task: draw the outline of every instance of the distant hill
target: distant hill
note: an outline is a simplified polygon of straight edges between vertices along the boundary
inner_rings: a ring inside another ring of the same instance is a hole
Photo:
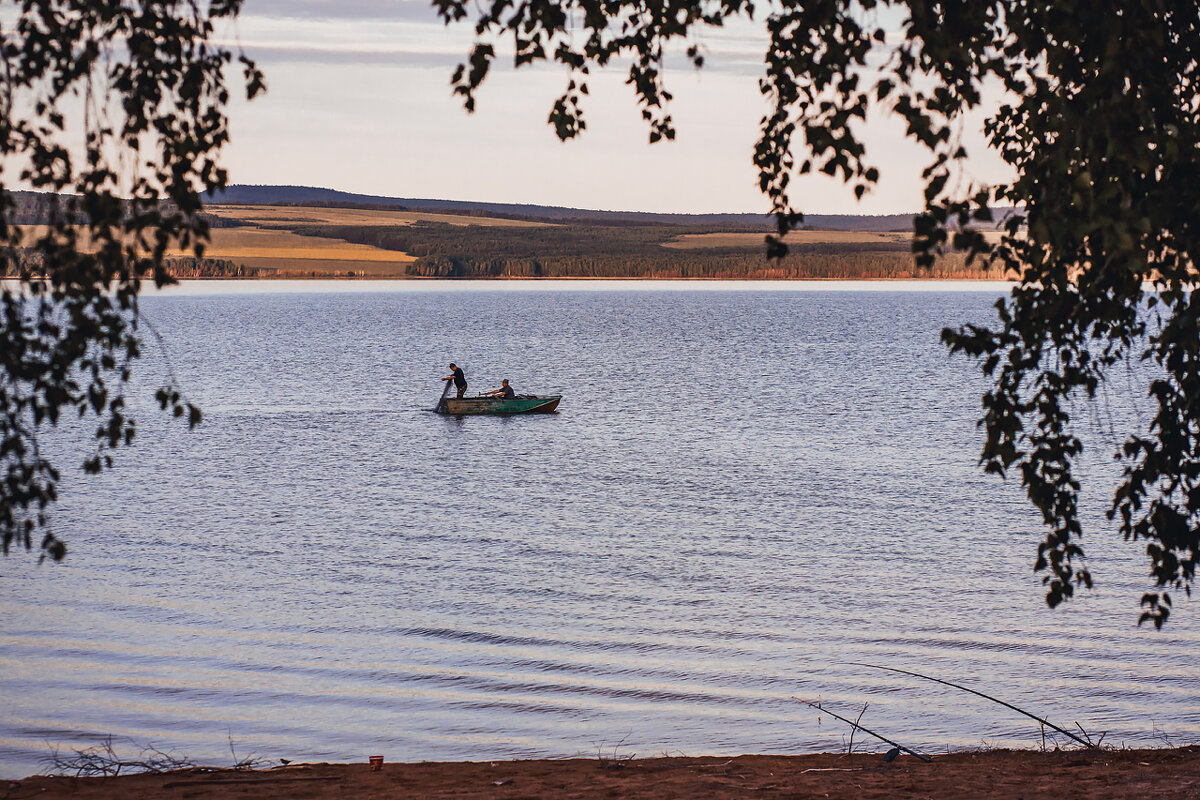
[[[773,220],[766,215],[750,214],[672,214],[581,209],[551,206],[390,197],[359,194],[323,188],[281,185],[277,186],[233,185],[222,192],[206,199],[211,202],[236,204],[309,203],[350,204],[378,207],[460,212],[474,211],[500,215],[552,220],[566,220],[652,224],[707,225],[728,225],[761,227],[765,230],[773,228]],[[875,232],[910,231],[912,215],[835,215],[805,214],[805,225],[820,229]]]
[[[202,258],[183,248],[168,253],[168,268],[179,278],[615,278],[736,280],[997,279],[1003,272],[978,262],[968,264],[963,253],[946,253],[930,268],[918,267],[912,253],[911,217],[817,216],[788,236],[789,254],[785,259],[768,260],[763,242],[769,221],[750,214],[660,214],[598,211],[541,206],[380,197],[304,187],[236,187],[212,200],[206,214],[212,234]],[[14,206],[7,217],[18,225],[35,226],[73,213],[74,198],[29,192],[7,193]],[[38,254],[17,248],[7,263],[24,271],[43,269]]]

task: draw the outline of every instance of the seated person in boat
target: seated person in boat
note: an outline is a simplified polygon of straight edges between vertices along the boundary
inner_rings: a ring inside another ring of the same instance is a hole
[[[444,381],[448,381],[453,380],[455,384],[457,392],[457,398],[461,399],[464,395],[467,387],[464,371],[452,362],[449,365],[452,371],[450,376],[443,378]]]
[[[508,379],[503,379],[501,388],[485,393],[485,396],[497,397],[499,399],[512,399],[515,397],[515,393],[510,385]]]

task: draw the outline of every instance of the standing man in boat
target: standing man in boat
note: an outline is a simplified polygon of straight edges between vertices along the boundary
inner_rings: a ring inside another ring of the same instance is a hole
[[[449,365],[452,371],[451,375],[442,379],[445,381],[453,380],[457,391],[457,398],[461,399],[464,395],[468,384],[467,383],[463,370],[457,366],[453,361]]]
[[[485,393],[485,396],[493,396],[498,397],[501,399],[513,399],[515,396],[515,392],[510,385],[508,379],[503,379],[501,388]]]

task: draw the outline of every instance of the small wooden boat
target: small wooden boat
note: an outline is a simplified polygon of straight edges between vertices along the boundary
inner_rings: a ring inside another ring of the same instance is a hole
[[[523,395],[508,399],[489,397],[443,398],[437,409],[439,413],[456,416],[463,415],[509,415],[529,413],[550,413],[555,411],[561,399],[561,395],[544,396]]]
[[[555,411],[561,399],[561,395],[542,396],[528,395],[521,395],[508,399],[492,396],[482,396],[458,398],[449,397],[450,382],[447,382],[435,410],[437,413],[456,416],[467,415],[509,415],[529,413],[551,413]]]

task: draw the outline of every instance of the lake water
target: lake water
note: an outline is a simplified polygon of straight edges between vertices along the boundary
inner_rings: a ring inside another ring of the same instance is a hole
[[[436,283],[198,283],[143,301],[180,383],[206,416],[193,433],[151,410],[153,389],[168,369],[163,350],[152,344],[138,369],[139,441],[98,479],[67,470],[53,528],[71,547],[66,563],[39,567],[23,552],[0,563],[0,776],[17,777],[40,769],[50,748],[86,747],[109,735],[128,754],[149,743],[206,763],[230,763],[230,752],[296,760],[444,760],[558,756],[777,753],[841,750],[846,727],[791,698],[816,700],[877,730],[908,745],[937,752],[988,745],[1040,747],[1036,723],[965,692],[851,663],[883,664],[961,682],[1114,744],[1151,746],[1200,740],[1200,604],[1181,600],[1165,632],[1135,626],[1146,566],[1101,515],[1111,484],[1086,484],[1086,545],[1098,588],[1051,612],[1031,568],[1041,529],[1018,484],[982,475],[976,466],[979,378],[973,364],[947,355],[937,338],[943,325],[988,319],[1000,285],[854,284]],[[444,418],[431,413],[450,359],[464,366],[473,392],[510,379],[518,392],[563,393],[559,414],[522,418]],[[1111,481],[1115,425],[1139,412],[1126,389],[1114,386],[1097,411],[1081,409],[1089,478]],[[82,460],[79,428],[47,441],[66,465]]]

